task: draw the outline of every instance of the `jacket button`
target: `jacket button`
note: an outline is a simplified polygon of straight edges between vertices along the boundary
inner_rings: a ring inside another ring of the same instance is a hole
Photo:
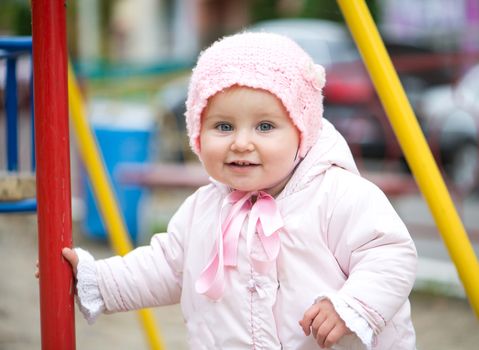
[[[256,281],[254,279],[250,279],[248,282],[247,290],[248,289],[251,293],[256,292]]]

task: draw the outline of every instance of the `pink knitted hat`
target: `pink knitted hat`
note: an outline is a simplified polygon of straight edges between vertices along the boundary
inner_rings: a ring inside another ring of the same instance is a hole
[[[201,124],[201,115],[210,97],[227,88],[236,85],[266,90],[273,94],[281,100],[293,122],[300,132],[300,141],[299,156],[304,157],[319,136],[323,111],[323,102],[322,89],[325,83],[325,73],[323,67],[315,64],[309,55],[297,44],[292,40],[284,36],[270,33],[255,33],[246,32],[222,38],[213,44],[201,54],[191,77],[186,105],[186,121],[191,148],[198,155],[200,148],[199,140]]]

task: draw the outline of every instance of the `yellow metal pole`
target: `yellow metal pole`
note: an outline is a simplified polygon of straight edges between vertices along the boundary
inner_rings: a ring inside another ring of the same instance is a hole
[[[455,265],[475,314],[479,318],[479,265],[475,253],[436,164],[390,59],[364,0],[337,0],[342,12],[359,49],[376,89],[419,187],[427,202],[451,257]]]
[[[106,226],[110,241],[115,252],[120,255],[124,255],[132,249],[132,245],[128,237],[127,230],[119,210],[112,187],[94,137],[92,133],[87,119],[81,94],[72,69],[69,64],[68,75],[68,84],[70,115],[72,122],[78,145],[79,152],[84,163],[100,210]],[[150,348],[156,350],[163,350],[164,348],[151,310],[145,309],[137,311],[144,328]]]

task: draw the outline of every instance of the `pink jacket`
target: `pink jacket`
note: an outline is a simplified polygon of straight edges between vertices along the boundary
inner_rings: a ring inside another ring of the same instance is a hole
[[[216,237],[221,203],[230,190],[221,184],[213,183],[201,188],[186,200],[171,220],[167,233],[154,235],[149,246],[138,248],[123,258],[116,257],[96,262],[99,286],[107,311],[111,312],[180,303],[188,331],[191,349],[319,349],[313,338],[305,336],[298,324],[307,308],[320,296],[326,296],[345,303],[362,317],[374,332],[373,349],[415,349],[415,335],[410,316],[408,297],[414,281],[416,268],[416,250],[407,229],[381,190],[359,175],[349,150],[344,140],[329,122],[325,121],[320,139],[300,164],[289,182],[276,201],[286,228],[280,233],[281,249],[274,268],[264,275],[254,272],[246,250],[245,236],[239,238],[238,267],[225,270],[226,286],[221,300],[215,301],[195,292],[195,283],[207,262]]]

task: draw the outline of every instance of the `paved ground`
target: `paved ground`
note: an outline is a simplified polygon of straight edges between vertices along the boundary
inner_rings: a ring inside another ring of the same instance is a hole
[[[40,333],[38,283],[33,276],[35,262],[37,258],[36,215],[0,215],[0,256],[2,260],[0,267],[0,350],[24,350],[40,348]],[[425,291],[416,291],[411,296],[413,318],[418,335],[418,350],[446,350],[477,349],[479,342],[479,325],[465,299],[460,297],[448,297],[435,295]],[[102,316],[95,325],[89,327],[78,313],[76,320],[77,349],[148,349],[135,313]],[[454,270],[433,229],[414,232],[421,258],[421,275],[427,281],[417,288],[431,287],[430,275],[435,274],[434,281],[439,281],[438,285],[432,284],[433,289],[459,296],[463,293]],[[186,349],[185,332],[181,315],[177,306],[154,309],[167,349],[181,350]],[[427,210],[417,197],[394,202],[399,212],[408,217],[417,224],[428,225]],[[93,252],[96,257],[105,257],[111,255],[110,249],[105,243],[90,241],[75,229],[74,236],[75,243]],[[472,230],[477,230],[479,226],[475,221],[478,213],[475,202],[466,204],[463,211],[468,225],[473,225]]]

